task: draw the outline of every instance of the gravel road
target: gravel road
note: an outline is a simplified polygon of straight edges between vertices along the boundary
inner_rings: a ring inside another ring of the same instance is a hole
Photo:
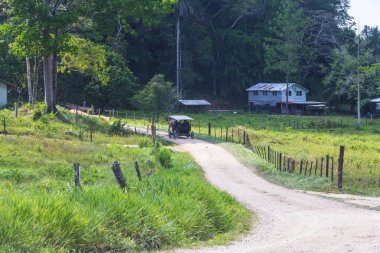
[[[380,252],[380,212],[359,208],[344,202],[331,200],[324,197],[287,189],[270,183],[256,175],[251,169],[244,166],[234,157],[220,146],[197,140],[177,139],[178,149],[188,152],[202,168],[208,181],[221,190],[227,192],[233,196],[241,203],[257,215],[258,220],[249,234],[227,246],[214,247],[201,249],[177,249],[169,252],[248,252],[335,252],[339,253],[350,252],[359,252],[363,253]]]

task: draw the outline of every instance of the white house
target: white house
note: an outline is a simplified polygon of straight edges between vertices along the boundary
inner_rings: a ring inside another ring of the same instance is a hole
[[[286,109],[286,99],[287,83],[259,83],[247,89],[248,93],[248,103],[250,109],[259,110],[265,110],[276,111],[284,113]],[[296,114],[301,114],[305,112],[306,106],[317,105],[324,105],[324,102],[319,102],[307,101],[307,95],[309,91],[305,88],[295,83],[289,83],[289,94],[288,98],[289,112]]]
[[[7,99],[8,91],[8,87],[15,87],[14,85],[5,81],[1,80],[0,81],[0,108],[1,108],[7,105],[8,101]]]

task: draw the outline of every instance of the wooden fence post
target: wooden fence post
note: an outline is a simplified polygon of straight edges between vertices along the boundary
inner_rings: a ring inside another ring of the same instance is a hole
[[[228,127],[226,127],[226,134],[225,141],[228,142]]]
[[[234,129],[230,130],[232,131],[231,137],[231,139],[232,137],[231,142],[234,143]]]
[[[78,124],[78,106],[76,106],[75,113],[75,121],[77,127]]]
[[[141,182],[141,175],[138,163],[136,160],[134,163],[134,165],[137,175],[138,178]]]
[[[324,157],[322,157],[321,160],[320,173],[320,177],[324,176],[323,175],[323,169]]]
[[[331,171],[331,182],[335,181],[334,180],[334,157],[331,157],[331,166],[332,164]]]
[[[309,173],[309,178],[311,176],[313,165],[313,161],[311,161],[311,163]]]
[[[316,158],[315,169],[315,176],[317,175],[316,172],[317,174],[318,162],[318,158]]]
[[[6,121],[4,117],[3,122],[3,134],[6,135],[7,134],[6,127]]]
[[[211,124],[209,121],[208,126],[208,135],[211,136]]]
[[[309,161],[307,161],[306,164],[304,172],[304,176],[306,176],[306,175],[308,168]]]
[[[300,174],[302,174],[303,168],[303,160],[301,160],[300,167]]]
[[[90,141],[92,144],[93,140],[93,132],[91,127],[90,129]]]
[[[15,118],[18,118],[18,102],[15,102]]]
[[[279,170],[282,171],[282,153],[280,153],[279,156]]]
[[[338,163],[338,174],[337,185],[339,190],[343,189],[342,188],[343,176],[343,172],[344,158],[345,146],[341,145],[340,148],[340,153]]]
[[[74,166],[74,171],[75,183],[75,187],[79,188],[80,189],[81,189],[80,174],[80,165],[79,163],[75,163]]]
[[[328,154],[326,157],[326,177],[329,177],[329,162],[330,158]]]
[[[246,143],[246,133],[244,130],[243,137],[243,144],[245,147]]]
[[[268,146],[268,151],[267,149],[268,154],[268,158],[267,156],[268,159],[268,162],[270,162],[270,157],[271,159],[270,154],[270,146]]]
[[[122,171],[120,167],[120,165],[117,161],[112,164],[112,170],[114,174],[116,180],[120,187],[125,191],[126,187],[126,182]]]

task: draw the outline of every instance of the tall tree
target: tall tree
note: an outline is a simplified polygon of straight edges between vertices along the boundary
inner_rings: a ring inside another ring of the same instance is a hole
[[[130,18],[143,21],[147,23],[152,23],[159,14],[166,13],[173,0],[128,0],[124,1],[114,0],[107,1],[99,0],[38,0],[34,1],[16,0],[6,0],[6,5],[1,7],[8,15],[6,26],[13,32],[14,38],[14,42],[19,44],[22,49],[26,52],[26,48],[33,47],[42,56],[43,62],[45,101],[48,112],[54,111],[55,107],[57,91],[57,81],[58,59],[60,52],[66,49],[67,43],[70,33],[80,30],[81,27],[88,27],[88,24],[93,24],[92,29],[99,29],[103,28],[114,31],[116,27],[130,31],[130,27],[127,21]]]
[[[266,38],[266,55],[265,59],[266,65],[266,71],[270,73],[276,71],[281,72],[284,76],[286,84],[286,114],[289,114],[289,85],[290,79],[298,72],[300,60],[300,51],[303,45],[303,39],[308,25],[308,21],[304,14],[302,9],[298,5],[297,3],[291,0],[282,0],[277,14],[271,23],[270,32],[271,30],[271,36]]]
[[[193,9],[192,5],[191,0],[179,0],[177,4],[176,11],[176,19],[177,17],[176,26],[176,87],[177,95],[181,100],[183,96],[183,91],[181,73],[182,64],[181,53],[181,40],[180,42],[181,34],[181,18],[188,15],[189,14],[193,13]]]

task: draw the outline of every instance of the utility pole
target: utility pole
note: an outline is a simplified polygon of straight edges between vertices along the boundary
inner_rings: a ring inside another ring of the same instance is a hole
[[[360,103],[361,105],[360,96],[360,24],[358,19],[358,23],[357,32],[358,32],[357,39],[357,65],[358,63],[357,70],[357,119],[358,117],[357,125],[358,129],[361,128],[361,108]]]

